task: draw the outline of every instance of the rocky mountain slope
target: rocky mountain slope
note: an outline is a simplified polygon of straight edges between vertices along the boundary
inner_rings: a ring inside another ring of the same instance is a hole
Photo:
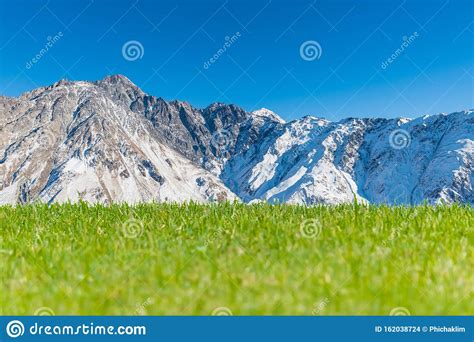
[[[134,91],[145,96],[124,77],[111,77],[97,83],[61,81],[49,87],[37,89],[14,99],[0,99],[0,177],[1,181],[0,203],[9,203],[35,201],[58,202],[83,200],[102,203],[119,202],[166,201],[182,201],[187,200],[204,201],[231,199],[235,197],[216,176],[196,165],[169,146],[163,143],[161,137],[149,119],[131,110],[121,102],[121,95],[113,92],[118,82],[128,82],[127,90],[131,96]]]
[[[36,201],[58,202],[83,200],[102,203],[156,201],[215,201],[240,199],[246,202],[275,201],[306,204],[351,202],[356,198],[362,202],[416,204],[424,201],[474,203],[473,179],[474,161],[474,114],[472,110],[446,115],[442,114],[415,119],[346,119],[339,122],[332,122],[313,117],[307,117],[287,123],[269,109],[263,109],[250,113],[234,105],[215,103],[204,109],[198,109],[185,102],[166,100],[146,94],[124,76],[115,75],[96,82],[75,82],[61,81],[51,86],[37,89],[16,98],[0,97],[0,203],[8,203]]]

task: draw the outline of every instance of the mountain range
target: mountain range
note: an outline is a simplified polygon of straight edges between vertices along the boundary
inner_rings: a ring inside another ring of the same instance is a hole
[[[240,200],[247,203],[262,201],[302,204],[337,204],[356,200],[375,204],[462,203],[474,204],[474,110],[420,117],[416,119],[350,118],[335,122],[311,116],[286,122],[268,108],[250,112],[232,104],[215,103],[203,109],[196,108],[186,102],[165,100],[145,93],[123,75],[114,75],[95,82],[62,80],[52,85],[27,92],[16,98],[0,96],[0,204],[25,203],[39,201],[51,203],[82,200],[94,203],[168,201],[192,201],[204,202]]]

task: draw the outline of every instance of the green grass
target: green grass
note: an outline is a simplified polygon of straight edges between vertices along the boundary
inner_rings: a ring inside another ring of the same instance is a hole
[[[460,206],[440,207],[381,207],[350,205],[331,207],[276,206],[231,204],[216,205],[174,204],[91,206],[85,204],[71,205],[0,207],[0,288],[1,314],[30,315],[37,311],[52,311],[57,315],[89,314],[132,315],[209,315],[217,308],[226,308],[236,315],[388,315],[395,307],[395,313],[408,311],[413,315],[474,315],[474,213],[472,208]]]

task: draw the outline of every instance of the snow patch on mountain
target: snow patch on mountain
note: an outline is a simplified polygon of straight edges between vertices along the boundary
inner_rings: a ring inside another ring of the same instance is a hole
[[[285,122],[279,115],[274,112],[270,110],[265,108],[261,108],[261,109],[253,111],[252,113],[254,116],[254,117],[262,119],[269,119],[275,121],[279,123],[284,124]]]

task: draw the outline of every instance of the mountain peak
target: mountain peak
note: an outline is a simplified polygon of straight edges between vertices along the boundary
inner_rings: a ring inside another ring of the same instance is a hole
[[[114,85],[122,84],[120,85],[127,85],[137,87],[132,81],[125,76],[121,74],[116,74],[112,75],[109,75],[105,77],[100,81],[98,82],[105,83],[106,83]]]
[[[49,89],[58,87],[63,86],[67,86],[73,83],[73,82],[66,79],[60,79],[51,85],[46,88]]]
[[[227,105],[226,103],[220,102],[214,102],[207,106],[204,110],[216,110],[225,107],[230,106],[232,105]]]
[[[274,121],[276,121],[282,124],[286,123],[285,122],[279,115],[272,111],[266,108],[262,108],[252,112],[253,115],[254,113],[254,116],[262,118],[268,118]]]
[[[137,99],[142,97],[146,95],[141,89],[126,77],[117,73],[116,75],[107,76],[103,79],[93,83],[103,89],[108,93],[115,99],[120,100],[128,106],[132,103]]]

